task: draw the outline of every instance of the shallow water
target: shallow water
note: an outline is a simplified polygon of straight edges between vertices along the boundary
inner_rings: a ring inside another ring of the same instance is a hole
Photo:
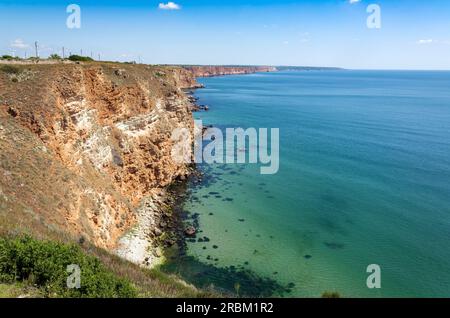
[[[208,242],[188,242],[188,257],[178,262],[177,271],[203,286],[213,283],[218,287],[253,290],[248,285],[255,284],[254,294],[316,297],[327,291],[337,291],[343,296],[401,297],[406,296],[450,296],[450,72],[342,71],[312,71],[308,72],[287,72],[208,78],[199,80],[208,88],[195,91],[200,103],[210,105],[210,112],[195,113],[196,118],[220,128],[231,127],[280,128],[280,169],[277,175],[260,175],[258,165],[199,165],[211,179],[207,186],[192,188],[192,198],[184,207],[191,214],[197,213],[201,231],[198,237],[208,237]],[[368,264],[379,264],[382,271],[382,289],[370,290],[366,285]],[[261,281],[239,274],[243,269],[267,280]],[[277,284],[286,287],[291,293],[281,292]]]

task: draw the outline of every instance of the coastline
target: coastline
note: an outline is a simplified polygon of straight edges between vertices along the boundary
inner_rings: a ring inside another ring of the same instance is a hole
[[[3,198],[16,198],[4,202],[5,208],[14,211],[8,224],[31,224],[33,215],[39,216],[40,223],[29,227],[41,237],[69,237],[78,242],[87,242],[142,268],[168,267],[173,258],[184,257],[186,240],[204,239],[194,234],[202,233],[194,216],[185,214],[183,207],[184,200],[189,198],[188,185],[201,183],[206,180],[195,166],[173,162],[171,155],[173,141],[169,138],[175,128],[192,128],[194,120],[193,112],[210,110],[198,104],[193,92],[203,86],[196,81],[192,73],[182,68],[93,62],[81,63],[28,64],[5,68],[0,74],[5,89],[2,93],[1,123],[2,135],[9,137],[1,140],[10,165],[1,186]],[[223,278],[234,274],[228,270],[200,264]],[[31,147],[34,155],[17,160]],[[254,281],[253,275],[245,273],[245,281]],[[18,193],[22,207],[14,206]],[[24,191],[30,186],[35,191]],[[55,202],[54,197],[63,198]],[[17,98],[19,92],[23,98]]]
[[[186,217],[183,213],[182,206],[187,195],[189,183],[201,183],[201,172],[192,164],[188,169],[188,174],[173,181],[171,185],[159,190],[142,200],[137,210],[137,223],[130,231],[120,238],[115,253],[119,256],[143,267],[152,268],[163,265],[167,260],[167,254],[173,254],[174,245],[180,254],[184,255],[185,240],[196,236],[186,234],[187,227],[184,223]],[[245,75],[260,71],[262,68],[246,67],[235,68],[221,67],[198,67],[197,71],[204,68],[215,73],[205,76],[196,76],[192,70],[188,70],[195,78],[232,75]],[[196,90],[206,87],[196,81],[185,87],[181,87],[182,91],[189,103],[189,110],[192,115],[196,112],[209,110],[209,106],[197,104],[198,98],[194,96]],[[194,226],[196,233],[199,228]],[[264,67],[263,70],[270,71]]]

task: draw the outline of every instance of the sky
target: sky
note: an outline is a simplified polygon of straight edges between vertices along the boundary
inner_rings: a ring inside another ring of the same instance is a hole
[[[34,42],[38,42],[40,57],[55,53],[61,55],[63,46],[66,53],[89,55],[103,60],[124,61],[134,61],[152,64],[283,65],[306,66],[329,66],[353,69],[409,69],[450,70],[450,1],[446,0],[234,0],[136,0],[98,1],[76,0],[61,1],[57,0],[0,0],[0,53],[21,56],[34,56]],[[69,28],[66,21],[71,14],[66,8],[72,3],[80,7],[80,28]],[[380,11],[379,28],[368,27],[368,17],[373,22],[373,11],[367,12],[369,5],[377,4]]]

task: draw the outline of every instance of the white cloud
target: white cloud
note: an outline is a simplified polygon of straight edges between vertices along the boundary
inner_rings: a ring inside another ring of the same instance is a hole
[[[423,45],[437,44],[438,45],[446,45],[450,44],[450,42],[449,40],[445,40],[427,39],[421,39],[416,42],[416,44]]]
[[[431,44],[435,42],[433,39],[422,39],[418,41],[417,40],[417,44],[423,45],[427,44]]]
[[[23,49],[29,48],[29,45],[25,43],[22,39],[17,39],[10,43],[11,48],[22,49]]]
[[[180,10],[181,8],[181,6],[173,2],[169,2],[165,4],[164,3],[160,3],[159,5],[159,9],[162,10]]]
[[[355,4],[360,2],[362,0],[349,0],[350,5],[351,4]]]

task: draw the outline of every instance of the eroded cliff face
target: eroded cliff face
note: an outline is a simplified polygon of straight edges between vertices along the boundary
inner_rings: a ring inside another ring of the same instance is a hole
[[[248,74],[260,72],[273,72],[277,70],[275,67],[269,66],[186,66],[185,68],[189,71],[194,74],[195,77],[208,77],[228,75],[235,75]]]
[[[174,162],[171,153],[173,142],[170,137],[175,128],[187,128],[192,130],[193,124],[190,102],[181,89],[197,86],[191,73],[181,68],[105,63],[92,63],[84,65],[35,65],[19,66],[22,75],[25,71],[28,76],[17,79],[7,72],[0,71],[0,217],[13,220],[15,215],[23,218],[24,226],[44,226],[92,241],[95,245],[112,250],[118,248],[118,241],[141,221],[139,209],[146,204],[157,210],[159,202],[153,202],[151,198],[160,198],[163,189],[179,177],[190,173],[187,165]]]

